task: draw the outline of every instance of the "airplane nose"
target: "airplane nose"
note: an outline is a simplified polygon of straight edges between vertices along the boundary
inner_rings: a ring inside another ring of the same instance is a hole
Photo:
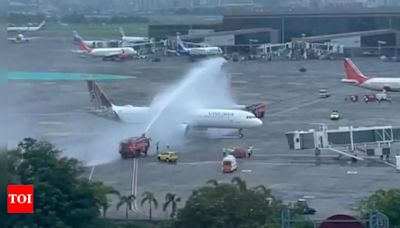
[[[257,119],[254,120],[254,123],[255,127],[259,127],[263,125],[263,124],[262,120],[261,120],[257,118]]]

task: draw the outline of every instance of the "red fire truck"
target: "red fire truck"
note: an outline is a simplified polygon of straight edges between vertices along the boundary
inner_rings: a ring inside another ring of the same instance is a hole
[[[147,156],[147,153],[150,146],[150,138],[143,136],[139,137],[134,137],[123,140],[120,144],[119,148],[119,152],[122,158],[131,158],[138,157],[142,155]]]

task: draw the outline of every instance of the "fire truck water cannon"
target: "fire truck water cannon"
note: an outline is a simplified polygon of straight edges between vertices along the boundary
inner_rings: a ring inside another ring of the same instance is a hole
[[[150,143],[151,139],[147,137],[144,134],[140,137],[132,137],[124,140],[120,142],[119,148],[119,152],[122,158],[133,158],[138,157],[142,155],[147,156],[148,151],[150,146]]]

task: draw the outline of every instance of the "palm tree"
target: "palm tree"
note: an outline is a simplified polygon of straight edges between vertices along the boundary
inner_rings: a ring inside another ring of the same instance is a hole
[[[110,205],[107,196],[110,195],[115,195],[119,197],[120,195],[120,193],[115,189],[112,186],[106,185],[101,182],[95,182],[94,181],[93,186],[95,190],[95,196],[99,202],[100,205],[103,211],[103,216],[105,219],[107,211]]]
[[[181,201],[181,198],[179,197],[177,197],[177,195],[173,193],[167,193],[165,197],[165,202],[163,206],[163,211],[166,211],[169,205],[171,205],[171,212],[170,217],[173,218],[175,216],[177,208],[177,203]]]
[[[124,215],[126,215],[126,219],[128,219],[128,210],[132,210],[132,205],[136,198],[135,195],[132,194],[128,196],[121,196],[120,199],[119,203],[117,205],[117,209],[118,211],[120,207],[124,204],[126,204],[126,211],[125,209],[126,214]]]
[[[234,177],[231,181],[231,183],[236,184],[234,185],[238,185],[237,186],[241,192],[243,192],[247,191],[247,187],[246,182],[239,177]]]
[[[147,191],[142,194],[143,198],[141,202],[141,206],[143,207],[143,204],[147,201],[149,204],[149,220],[152,220],[152,206],[153,204],[156,209],[158,206],[158,202],[155,197],[154,194],[154,193]]]
[[[271,190],[266,188],[264,185],[259,185],[253,188],[255,191],[256,191],[261,193],[266,196],[270,196],[271,194]]]
[[[206,182],[206,183],[213,186],[213,187],[217,187],[219,183],[218,182],[218,181],[214,179],[211,179]]]

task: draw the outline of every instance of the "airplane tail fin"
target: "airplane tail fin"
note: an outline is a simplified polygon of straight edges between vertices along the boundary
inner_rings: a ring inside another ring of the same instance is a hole
[[[87,80],[87,84],[90,96],[91,102],[93,105],[94,111],[92,111],[93,114],[109,119],[117,121],[121,120],[113,108],[114,106],[110,100],[100,87],[99,87],[95,81],[91,80]]]
[[[39,24],[38,28],[39,26],[39,29],[43,28],[44,25],[45,27],[46,21],[44,20]]]
[[[124,31],[122,27],[119,27],[119,30],[121,37],[124,37],[125,35]]]
[[[360,84],[368,80],[368,77],[365,76],[352,61],[351,59],[347,58],[345,58],[344,61],[344,67],[346,75],[346,81],[357,82],[355,83]]]
[[[111,108],[113,105],[109,98],[107,96],[103,91],[97,84],[96,82],[92,80],[88,80],[87,83],[88,88],[92,104],[94,105],[94,107],[99,109],[104,108]]]
[[[84,51],[88,53],[92,50],[85,44],[83,40],[80,36],[77,31],[73,31],[73,40],[74,44],[78,45],[79,49],[79,50]]]

